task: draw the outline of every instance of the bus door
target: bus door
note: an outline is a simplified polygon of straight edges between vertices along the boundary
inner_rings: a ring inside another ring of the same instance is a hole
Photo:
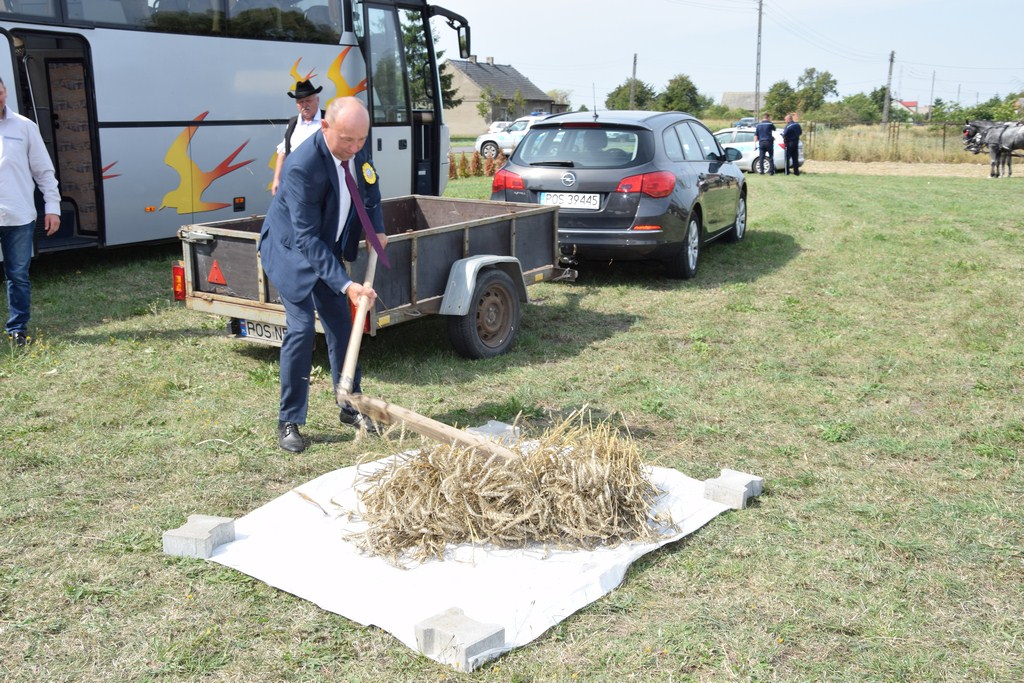
[[[412,114],[413,134],[413,193],[424,195],[441,195],[447,180],[447,172],[439,185],[438,170],[442,166],[447,169],[449,143],[447,127],[442,126],[442,106],[437,72],[438,66],[435,62],[430,19],[423,10],[400,9],[408,82]]]
[[[98,139],[88,45],[84,38],[78,35],[13,29],[10,34],[14,49],[17,88],[8,86],[8,102],[15,101],[19,112],[37,123],[56,170],[61,198],[61,229],[48,239],[41,227],[37,228],[36,248],[40,251],[52,251],[99,243],[102,237],[98,171]]]
[[[376,5],[366,2],[366,61],[370,85],[368,104],[371,115],[371,152],[380,176],[380,188],[384,197],[391,197],[411,194],[413,185],[413,133],[407,86],[402,31],[395,5]]]

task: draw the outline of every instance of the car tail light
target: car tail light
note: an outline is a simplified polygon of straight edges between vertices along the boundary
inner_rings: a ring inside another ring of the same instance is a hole
[[[492,193],[508,190],[525,190],[525,185],[523,179],[517,174],[501,169],[495,175],[492,184]]]
[[[185,278],[184,267],[183,262],[177,261],[172,264],[172,279],[173,297],[175,301],[183,301],[186,299]]]
[[[639,192],[655,198],[661,198],[670,195],[675,188],[676,178],[671,172],[661,171],[657,172],[630,176],[621,180],[615,192],[627,193]]]

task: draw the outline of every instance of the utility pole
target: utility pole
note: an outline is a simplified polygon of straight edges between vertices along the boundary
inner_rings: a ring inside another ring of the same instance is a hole
[[[930,96],[929,107],[927,119],[930,122],[932,118],[932,110],[934,106],[934,97],[935,75],[935,71],[933,71]]]
[[[758,0],[758,24],[756,65],[755,88],[754,116],[755,122],[760,120],[760,76],[761,54],[762,30],[763,0]]]
[[[629,109],[633,111],[635,101],[636,79],[637,57],[637,53],[634,53],[632,75],[630,83],[630,88]]]
[[[889,66],[887,83],[885,95],[885,99],[883,104],[882,123],[883,127],[889,123],[892,75],[893,69],[895,52],[891,50],[889,61]]]

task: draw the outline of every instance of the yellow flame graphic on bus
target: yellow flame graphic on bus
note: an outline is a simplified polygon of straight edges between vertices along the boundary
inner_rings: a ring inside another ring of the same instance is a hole
[[[297,70],[302,58],[300,57],[294,64],[290,71],[290,74],[294,81],[290,89],[293,93],[298,83],[302,81],[309,80],[316,76],[315,69],[311,69],[303,78]]]
[[[365,77],[354,87],[349,85],[348,81],[342,73],[342,66],[348,54],[351,50],[353,46],[349,46],[342,50],[329,67],[327,77],[334,83],[336,90],[336,97],[354,96],[359,93],[366,91],[367,81]]]
[[[202,194],[215,180],[252,162],[253,158],[237,164],[231,164],[236,157],[247,144],[248,139],[211,171],[202,171],[191,159],[188,152],[189,145],[198,128],[197,126],[187,126],[169,148],[164,159],[165,163],[177,172],[180,178],[179,186],[165,195],[160,208],[176,208],[178,214],[209,211],[232,206],[227,203],[202,201]],[[209,112],[205,111],[192,120],[197,122],[205,119]]]

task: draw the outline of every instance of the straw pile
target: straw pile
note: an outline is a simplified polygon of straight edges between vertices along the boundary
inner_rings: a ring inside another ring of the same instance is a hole
[[[626,541],[651,541],[668,520],[651,520],[651,513],[659,492],[648,478],[647,470],[630,436],[623,436],[606,421],[592,426],[578,413],[531,441],[520,440],[511,450],[524,454],[510,461],[465,447],[426,444],[413,454],[396,458],[393,464],[362,478],[359,485],[363,519],[369,527],[353,539],[365,553],[381,556],[396,565],[442,557],[448,544],[475,543],[517,549],[534,543],[563,548],[592,548]]]

